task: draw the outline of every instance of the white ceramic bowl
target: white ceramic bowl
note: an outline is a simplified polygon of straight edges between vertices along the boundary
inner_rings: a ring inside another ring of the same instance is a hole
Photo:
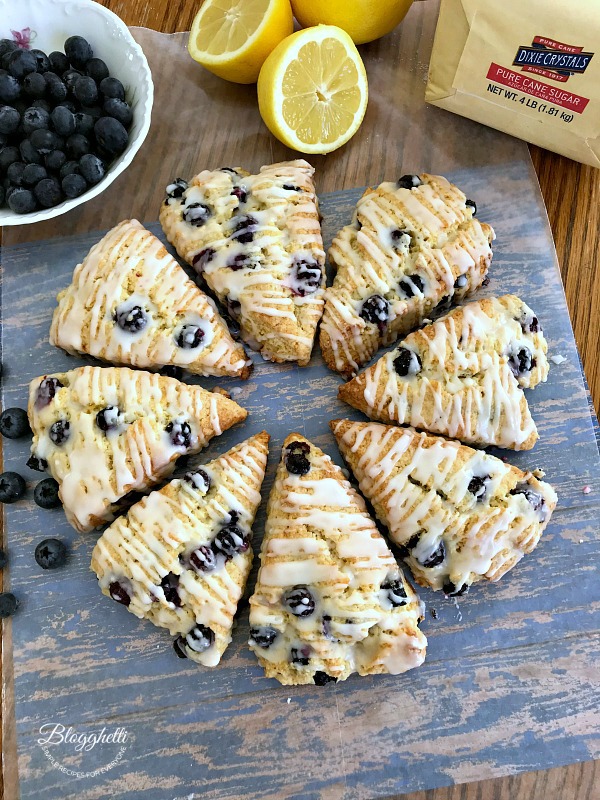
[[[47,53],[57,50],[64,52],[64,40],[73,35],[81,35],[90,42],[95,55],[106,62],[112,76],[118,78],[125,87],[126,99],[132,106],[133,120],[129,133],[129,142],[125,151],[113,162],[102,180],[79,197],[65,201],[55,207],[21,215],[13,213],[8,206],[0,206],[0,226],[29,224],[59,216],[98,195],[108,187],[128,166],[141,146],[149,130],[153,100],[153,84],[151,74],[145,55],[121,19],[112,12],[92,0],[0,0],[0,38],[12,38],[11,30],[20,31],[28,27],[32,30],[31,46]]]

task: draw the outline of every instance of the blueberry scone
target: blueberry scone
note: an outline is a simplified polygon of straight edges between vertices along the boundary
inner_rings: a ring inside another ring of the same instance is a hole
[[[499,298],[486,298],[454,310],[438,320],[407,336],[395,350],[390,351],[365,371],[339,389],[340,398],[373,419],[404,424],[479,445],[492,445],[517,450],[533,448],[538,436],[523,390],[546,380],[548,374],[547,345],[538,319],[530,308],[516,296],[507,295]]]
[[[294,361],[305,366],[309,361],[317,324],[323,311],[324,255],[315,190],[312,178],[314,170],[306,161],[299,160],[262,167],[258,175],[251,175],[240,169],[227,168],[201,172],[188,183],[179,179],[167,187],[167,197],[161,208],[160,220],[167,237],[182,258],[194,267],[240,325],[242,338],[266,359],[277,362]]]
[[[439,437],[375,423],[335,420],[330,424],[341,452],[359,482],[361,491],[371,502],[378,518],[388,528],[390,539],[399,546],[418,584],[442,590],[448,595],[463,595],[471,584],[483,580],[496,581],[536,547],[557,503],[557,497],[552,487],[541,480],[543,472],[526,473],[486,453]]]
[[[159,240],[135,219],[121,223],[106,234],[75,269],[71,285],[59,294],[50,332],[50,342],[72,354],[83,353],[112,363],[154,369],[169,365],[179,366],[200,375],[248,377],[250,364],[242,346],[234,341],[225,323],[218,314],[212,300],[199,290]]]
[[[59,493],[69,522],[79,531],[88,531],[113,519],[122,505],[123,498],[131,492],[143,491],[172,472],[179,456],[198,452],[214,437],[246,418],[247,412],[236,403],[224,396],[156,374],[124,368],[81,367],[68,372],[40,377],[30,382],[28,416],[33,435],[31,467],[48,470],[60,485]]]
[[[109,526],[97,542],[92,555],[91,568],[97,575],[102,593],[127,607],[130,612],[168,630],[175,637],[174,646],[176,653],[209,667],[216,666],[230,641],[234,615],[244,590],[253,559],[251,528],[261,499],[260,493],[267,462],[269,435],[264,431],[236,446],[220,457],[203,466],[194,469],[144,498]]]
[[[495,238],[493,229],[475,218],[476,206],[461,190],[439,175],[404,175],[396,183],[386,182],[373,189],[367,189],[357,205],[353,223],[343,228],[334,239],[329,252],[329,260],[338,270],[333,284],[325,293],[325,307],[320,332],[320,345],[326,364],[347,378],[352,377],[382,346],[390,344],[422,323],[430,314],[466,297],[481,285],[492,259],[491,241]]]
[[[354,671],[362,675],[387,673],[398,674],[421,664],[424,660],[427,640],[418,627],[422,614],[422,606],[367,512],[363,500],[344,478],[342,471],[320,450],[299,434],[291,434],[286,440],[268,505],[266,527],[256,588],[250,600],[250,646],[256,654],[268,677],[274,677],[283,684],[324,684],[331,681],[344,680]]]

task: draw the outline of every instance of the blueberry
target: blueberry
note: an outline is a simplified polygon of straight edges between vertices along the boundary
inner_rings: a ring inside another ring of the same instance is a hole
[[[118,581],[112,581],[109,586],[109,594],[112,599],[128,607],[131,601],[131,597],[127,588],[123,584]]]
[[[17,439],[23,437],[31,432],[26,411],[20,408],[7,408],[0,415],[0,434],[5,437],[11,439]]]
[[[192,261],[192,265],[196,270],[197,272],[201,273],[206,265],[211,262],[216,252],[214,249],[209,247],[202,250],[197,254],[194,257]]]
[[[75,124],[75,132],[89,138],[93,132],[95,119],[89,114],[81,112],[77,112],[74,114]]]
[[[175,337],[176,344],[183,349],[194,349],[200,346],[205,337],[204,331],[200,326],[185,323]]]
[[[29,187],[34,186],[42,180],[47,177],[47,171],[43,166],[31,163],[26,165],[23,171],[22,180],[24,185]]]
[[[330,682],[337,683],[337,678],[323,671],[315,671],[313,678],[314,684],[318,686],[323,686]]]
[[[16,42],[13,39],[3,38],[0,41],[0,57],[4,56],[4,55],[15,51],[18,46]]]
[[[402,176],[397,182],[398,188],[409,189],[415,188],[423,184],[418,175],[412,175],[408,174]]]
[[[107,116],[115,118],[126,128],[130,127],[133,117],[133,113],[129,104],[122,100],[115,98],[109,98],[104,102],[103,109]]]
[[[168,603],[171,603],[177,607],[181,607],[181,600],[178,589],[179,585],[179,576],[171,572],[162,578],[161,583],[165,598]]]
[[[438,547],[428,556],[422,560],[417,559],[422,566],[426,568],[432,568],[437,566],[445,560],[446,556],[446,551],[444,541],[440,540]]]
[[[61,502],[59,495],[59,486],[56,480],[52,478],[47,478],[38,482],[34,489],[34,500],[37,505],[45,509],[52,509],[60,506]]]
[[[75,174],[80,175],[79,161],[71,160],[66,162],[61,166],[60,170],[59,175],[61,179],[68,175]]]
[[[424,283],[421,277],[416,274],[406,276],[399,283],[399,288],[407,298],[412,298],[415,294],[415,288],[422,294],[424,291]]]
[[[47,130],[50,123],[50,115],[45,109],[37,106],[31,106],[23,113],[23,129],[25,133],[32,133],[36,130],[40,129]]]
[[[167,365],[160,369],[160,375],[173,378],[177,380],[182,380],[184,375],[184,370],[180,367],[172,365]]]
[[[0,133],[6,134],[8,135],[14,133],[17,129],[21,120],[21,117],[17,109],[10,106],[4,105],[0,107]]]
[[[79,163],[81,174],[85,179],[89,185],[94,185],[103,179],[105,172],[105,168],[103,163],[96,155],[90,154],[86,154],[81,157]]]
[[[238,176],[240,174],[234,168],[228,167],[221,167],[219,171],[223,171],[228,172],[234,175]]]
[[[21,156],[24,162],[30,163],[43,164],[43,157],[33,145],[29,139],[25,139],[20,142],[19,148]]]
[[[23,188],[15,188],[7,198],[9,207],[14,213],[21,214],[29,213],[35,210],[37,206],[35,195],[30,190]]]
[[[61,78],[53,72],[47,72],[43,74],[46,81],[46,89],[48,97],[57,103],[65,100],[67,96],[68,92],[67,86]]]
[[[14,162],[8,167],[7,172],[7,177],[10,182],[13,186],[18,187],[22,186],[23,182],[23,177],[26,165],[24,162]]]
[[[91,106],[95,103],[98,97],[98,90],[95,81],[91,77],[83,75],[78,78],[74,83],[73,90],[73,95],[82,105]]]
[[[467,208],[472,208],[473,212],[472,216],[476,216],[477,212],[477,206],[474,200],[466,199],[465,204]]]
[[[250,542],[249,538],[239,526],[234,523],[229,523],[220,530],[213,541],[212,546],[215,552],[222,554],[227,559],[233,558],[238,553],[246,552],[250,546]]]
[[[69,174],[64,177],[61,182],[61,187],[63,192],[67,198],[72,199],[80,196],[87,190],[87,184],[85,179],[80,174]]]
[[[26,465],[31,469],[35,471],[44,472],[48,467],[48,462],[44,459],[39,459],[36,455],[31,454],[27,461]]]
[[[531,351],[527,347],[523,347],[518,350],[510,350],[508,358],[508,364],[513,374],[517,378],[523,374],[531,371],[536,365],[536,360],[532,355]]]
[[[37,391],[36,400],[36,408],[42,408],[50,403],[54,397],[58,389],[63,387],[63,385],[57,378],[51,377],[46,377],[41,381]]]
[[[30,140],[32,144],[40,154],[45,155],[55,149],[59,149],[62,143],[59,137],[53,132],[49,130],[40,128],[33,131],[30,136]]]
[[[105,97],[110,98],[115,98],[121,100],[125,100],[125,92],[122,82],[113,77],[108,77],[101,80],[99,88]]]
[[[0,569],[4,569],[7,565],[8,563],[8,559],[7,555],[5,551],[0,549]]]
[[[0,101],[6,103],[10,103],[16,100],[20,96],[21,88],[19,83],[16,78],[8,74],[0,74]]]
[[[91,77],[96,83],[99,83],[109,76],[109,70],[105,62],[99,58],[91,58],[87,63],[85,68],[87,75]]]
[[[318,262],[312,259],[304,259],[295,260],[291,275],[291,286],[293,294],[303,297],[307,295],[312,294],[320,288],[322,279],[322,269]]]
[[[483,476],[473,476],[468,485],[468,491],[473,494],[478,502],[482,502],[485,498],[487,489],[487,484],[491,479],[491,475],[487,475]]]
[[[12,52],[8,60],[8,72],[17,79],[22,79],[28,74],[37,71],[37,60],[35,56],[31,51],[19,49]]]
[[[541,332],[541,327],[538,319],[535,315],[530,317],[526,312],[520,321],[520,323],[523,333],[534,333]]]
[[[61,150],[53,150],[45,156],[44,162],[47,169],[53,172],[58,172],[66,162],[66,157],[65,153]]]
[[[37,184],[34,190],[35,197],[43,208],[49,208],[55,206],[61,201],[63,196],[60,183],[53,176],[42,180]]]
[[[189,204],[185,207],[182,213],[182,217],[185,222],[195,227],[200,227],[207,222],[211,215],[209,207],[201,203],[197,202]]]
[[[66,151],[69,157],[77,160],[91,151],[91,147],[89,139],[81,133],[76,133],[67,138],[66,143]]]
[[[31,103],[30,107],[35,108],[41,108],[50,114],[54,104],[52,104],[47,100],[43,98],[35,98]]]
[[[59,51],[54,51],[49,54],[48,58],[50,65],[49,69],[54,73],[61,75],[69,69],[69,61],[65,54]]]
[[[87,40],[80,36],[71,36],[64,42],[64,52],[70,63],[77,68],[83,68],[93,56],[93,51]]]
[[[253,241],[254,235],[254,227],[258,225],[256,218],[250,215],[246,215],[239,220],[235,226],[232,236],[234,240],[242,244],[247,244]]]
[[[67,549],[63,541],[55,538],[49,538],[40,542],[35,549],[35,559],[39,566],[45,569],[54,569],[63,565],[66,561],[67,553]]]
[[[61,419],[52,424],[49,431],[49,438],[55,445],[60,446],[70,437],[70,423],[66,420]]]
[[[198,623],[184,636],[180,636],[175,639],[173,645],[178,657],[187,658],[187,650],[197,653],[201,653],[207,650],[213,645],[215,638],[215,634],[210,628]]]
[[[22,476],[15,472],[9,471],[0,474],[0,503],[11,504],[23,497],[26,491],[26,483]]]
[[[121,329],[130,333],[136,333],[144,329],[149,321],[146,312],[139,306],[134,306],[126,305],[117,308],[114,317],[115,322]]]
[[[264,649],[268,649],[273,643],[277,637],[279,632],[275,628],[264,626],[259,627],[250,627],[250,635],[249,644],[253,644]]]
[[[461,596],[467,594],[469,590],[469,584],[463,584],[457,587],[452,581],[446,581],[443,586],[443,591],[446,596],[452,597],[457,596]]]
[[[299,187],[295,185],[287,184],[283,184],[282,188],[287,191],[290,191],[299,192],[303,190]]]
[[[30,52],[35,57],[37,66],[37,73],[44,73],[50,69],[50,62],[48,57],[42,50],[36,49],[31,49]]]
[[[518,484],[510,492],[511,495],[517,495],[522,494],[537,513],[542,521],[546,517],[547,508],[544,497],[533,489],[531,487],[528,483],[523,482]]]
[[[50,115],[51,121],[55,131],[61,136],[68,137],[74,133],[76,125],[74,115],[65,105],[57,105]]]
[[[387,580],[381,584],[381,589],[386,591],[386,595],[388,599],[393,607],[399,607],[407,604],[408,598],[402,578],[400,578],[393,580]]]
[[[303,475],[308,473],[310,469],[310,463],[306,455],[310,452],[310,446],[305,442],[296,441],[289,444],[285,450],[284,459],[287,470],[292,474],[299,475]]]
[[[108,406],[98,412],[96,416],[96,425],[104,432],[118,428],[121,421],[121,413],[119,408],[115,406]]]
[[[168,184],[165,190],[166,194],[165,204],[171,204],[171,201],[180,200],[188,187],[188,182],[181,178],[176,178],[172,183]]]
[[[417,374],[421,369],[422,363],[418,355],[412,351],[404,347],[400,347],[397,352],[397,356],[394,360],[393,365],[396,372],[399,376],[404,377]]]
[[[393,246],[400,248],[410,247],[412,243],[412,236],[410,232],[406,230],[400,229],[395,229],[391,231],[391,237]]]
[[[98,144],[108,153],[112,155],[120,154],[126,148],[128,141],[128,136],[127,132],[121,123],[112,117],[104,116],[97,120],[94,126],[94,131]]]
[[[305,586],[296,586],[283,594],[282,599],[282,605],[289,611],[296,616],[301,617],[307,617],[313,614],[315,610],[315,601],[309,589]]]
[[[236,197],[240,204],[244,204],[247,200],[247,191],[243,187],[237,186],[231,191],[231,195]]]
[[[454,289],[462,289],[466,287],[468,283],[468,279],[467,275],[463,274],[457,277],[454,285]]]
[[[290,652],[290,658],[292,663],[298,665],[307,666],[310,661],[309,652],[310,654],[310,648],[307,646],[300,648],[292,648]]]
[[[41,99],[47,91],[47,83],[43,74],[35,72],[36,73],[31,73],[26,76],[23,81],[23,90],[25,94],[32,98]]]
[[[382,332],[385,329],[389,315],[389,302],[380,295],[376,294],[366,299],[363,303],[359,314],[362,319],[369,323],[377,325]]]
[[[255,265],[254,261],[250,259],[247,255],[243,253],[239,253],[229,260],[227,264],[233,271],[238,271],[245,268],[253,268]]]
[[[205,494],[208,492],[211,486],[211,480],[208,474],[203,469],[199,468],[185,474],[183,478],[197,490]]]
[[[191,445],[191,428],[188,422],[175,421],[171,421],[166,426],[165,430],[170,436],[171,441],[174,446],[189,448]]]
[[[73,94],[75,86],[78,80],[82,77],[82,73],[76,69],[70,68],[62,74],[61,78],[67,90],[67,92]]]
[[[19,605],[19,602],[13,593],[5,592],[0,593],[0,618],[5,619],[13,615],[16,611]]]
[[[20,156],[19,150],[13,146],[6,146],[0,149],[0,172],[5,172],[11,164],[19,160]]]
[[[210,546],[202,545],[189,554],[189,561],[193,569],[199,572],[210,572],[214,570],[217,564],[215,552]]]

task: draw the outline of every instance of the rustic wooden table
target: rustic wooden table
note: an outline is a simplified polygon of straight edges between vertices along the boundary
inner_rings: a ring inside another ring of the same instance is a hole
[[[575,334],[596,409],[600,411],[600,272],[597,268],[600,263],[600,171],[574,162],[532,146],[531,154],[545,200],[554,237]],[[520,798],[531,800],[600,800],[600,770],[596,761],[562,768],[418,793],[402,796],[406,800],[512,800]],[[129,25],[138,25],[169,33],[188,30],[201,0],[181,0],[177,3],[168,3],[163,0],[98,0],[102,4],[113,10]],[[3,713],[9,713],[11,709],[3,708]]]

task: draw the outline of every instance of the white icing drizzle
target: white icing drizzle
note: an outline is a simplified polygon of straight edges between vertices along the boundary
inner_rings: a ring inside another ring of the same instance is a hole
[[[379,519],[387,526],[391,540],[405,546],[413,536],[419,536],[418,542],[412,546],[407,562],[419,583],[439,589],[450,580],[457,588],[485,578],[495,581],[536,546],[557,502],[556,494],[550,485],[490,455],[447,440],[410,430],[375,424],[341,420],[331,424],[343,456],[359,481],[361,490],[373,505]],[[545,502],[545,506],[541,512],[522,493],[510,494],[515,488],[524,483]],[[440,540],[444,544],[446,556],[438,566],[426,568],[421,564],[439,547]],[[485,487],[481,498],[468,488],[473,478],[481,478]]]
[[[423,662],[427,640],[417,627],[420,611],[418,599],[403,577],[390,551],[366,511],[364,503],[329,457],[301,436],[293,433],[286,441],[302,442],[309,445],[310,472],[302,476],[291,474],[282,460],[269,501],[267,521],[261,554],[261,565],[254,594],[251,599],[250,623],[252,628],[273,628],[279,633],[269,648],[250,642],[267,673],[285,683],[312,682],[314,671],[323,671],[343,679],[354,671],[364,674],[383,672],[400,673]],[[298,585],[306,586],[315,600],[315,612],[305,617],[294,616],[282,603],[282,594]],[[388,601],[382,602],[382,583],[398,580],[408,596],[404,605],[394,606]],[[292,649],[310,652],[310,666],[291,663]]]
[[[189,657],[206,666],[216,666],[231,639],[231,629],[238,602],[243,593],[252,562],[252,547],[228,560],[219,556],[215,570],[203,572],[191,568],[185,558],[200,546],[209,546],[217,533],[230,518],[229,513],[233,508],[238,514],[238,525],[249,534],[261,498],[260,491],[267,462],[268,436],[263,432],[242,443],[202,468],[211,479],[211,487],[207,493],[204,481],[200,489],[185,479],[175,479],[159,491],[155,491],[130,508],[129,512],[110,525],[97,542],[92,555],[91,569],[96,573],[103,593],[110,597],[110,584],[116,581],[127,587],[130,598],[129,611],[139,618],[145,618],[175,634],[186,635],[197,623],[210,628],[215,635],[214,645],[198,653],[191,646],[187,650]],[[169,573],[178,576],[179,607],[166,600],[160,581]]]
[[[240,375],[247,372],[247,362],[243,348],[234,342],[226,326],[208,297],[198,289],[164,247],[161,241],[147,230],[136,220],[128,220],[119,224],[92,248],[82,263],[76,267],[71,285],[59,294],[50,332],[50,342],[70,353],[85,353],[112,363],[154,368],[169,364],[180,366],[200,375]],[[115,323],[115,314],[136,306],[142,308],[148,320],[142,330],[132,333],[123,330]],[[204,335],[200,346],[184,348],[177,345],[177,338],[184,324],[198,326]]]
[[[548,372],[547,345],[541,331],[524,332],[519,321],[523,313],[533,313],[518,297],[507,295],[474,302],[453,311],[436,322],[407,336],[396,350],[389,352],[363,373],[340,389],[340,396],[375,419],[410,425],[471,443],[500,446],[518,450],[531,448],[537,439],[537,431],[522,390],[546,380]],[[418,354],[422,368],[415,374],[399,375],[393,364],[402,348]],[[515,377],[509,360],[525,347],[532,357],[532,368]]]
[[[239,169],[237,175],[219,170],[202,172],[195,176],[179,202],[164,203],[161,208],[160,220],[167,237],[182,258],[192,265],[199,254],[209,252],[197,264],[208,284],[223,302],[234,301],[240,304],[238,315],[244,340],[270,360],[308,362],[317,324],[322,314],[325,277],[323,248],[313,181],[314,169],[305,161],[299,160],[262,167],[258,175],[248,175]],[[211,211],[207,221],[199,227],[188,224],[183,218],[183,210],[192,203],[202,203]],[[304,260],[320,269],[319,285],[307,287],[295,274],[298,260]],[[246,193],[242,201],[233,194],[235,190]],[[304,297],[297,293],[304,288],[307,292]]]
[[[383,345],[389,344],[418,325],[444,297],[452,296],[456,300],[462,299],[480,286],[492,259],[491,243],[495,234],[490,226],[473,218],[473,208],[465,205],[465,195],[441,176],[421,175],[422,184],[410,191],[388,181],[373,190],[368,189],[357,204],[356,222],[342,229],[335,238],[329,253],[330,260],[338,267],[333,287],[326,289],[326,303],[321,328],[320,341],[329,367],[351,376]],[[385,298],[389,305],[387,324],[382,330],[360,316],[364,300],[375,294]],[[416,276],[421,280],[422,288],[409,276]]]

